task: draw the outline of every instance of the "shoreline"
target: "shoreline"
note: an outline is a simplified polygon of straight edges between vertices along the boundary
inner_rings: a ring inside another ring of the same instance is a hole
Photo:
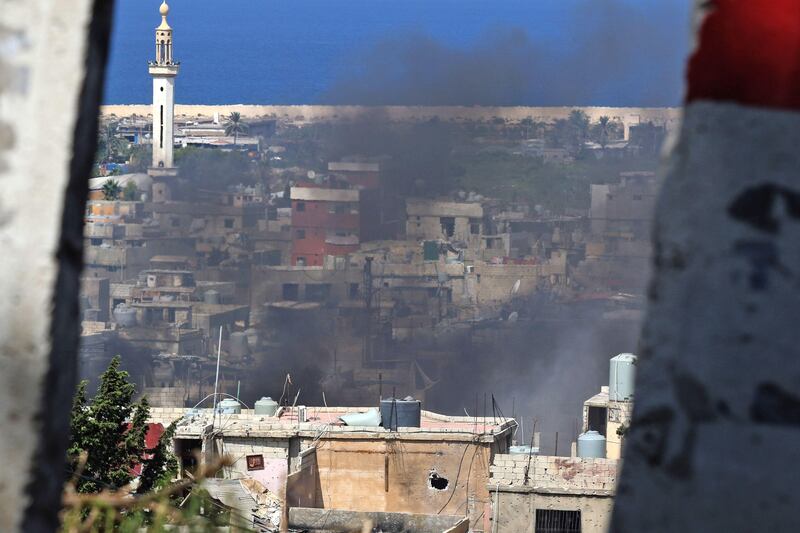
[[[679,123],[681,112],[680,107],[610,107],[588,106],[550,107],[515,106],[367,106],[345,105],[269,105],[235,104],[205,105],[175,104],[175,118],[209,118],[217,114],[221,116],[237,111],[246,119],[276,119],[299,123],[353,120],[367,113],[382,113],[391,121],[416,121],[436,118],[449,121],[485,121],[501,118],[510,122],[517,122],[529,118],[537,121],[548,122],[568,117],[573,110],[583,110],[594,123],[603,115],[629,125],[651,121],[672,130]],[[115,104],[100,106],[101,117],[111,117],[124,118],[134,116],[151,116],[152,104]]]

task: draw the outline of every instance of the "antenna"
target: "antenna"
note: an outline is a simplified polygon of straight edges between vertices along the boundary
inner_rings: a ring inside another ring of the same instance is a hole
[[[220,326],[219,340],[218,345],[218,352],[216,366],[216,373],[214,391],[214,399],[212,417],[212,432],[215,425],[216,415],[217,410],[218,388],[220,366],[221,352],[222,330],[222,326]]]

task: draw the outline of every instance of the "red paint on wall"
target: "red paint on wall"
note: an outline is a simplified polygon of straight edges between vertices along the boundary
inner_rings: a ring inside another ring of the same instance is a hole
[[[762,107],[800,109],[800,0],[715,0],[711,11],[703,22],[699,36],[699,47],[689,61],[687,101],[706,100],[729,101]]]

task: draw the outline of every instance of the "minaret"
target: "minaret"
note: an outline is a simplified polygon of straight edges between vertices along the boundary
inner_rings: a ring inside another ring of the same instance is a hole
[[[152,166],[149,173],[154,177],[163,177],[177,175],[173,165],[174,121],[174,90],[175,78],[179,71],[179,64],[173,60],[173,34],[172,29],[167,22],[169,7],[164,0],[159,9],[162,19],[161,24],[156,28],[155,37],[156,46],[155,61],[149,61],[149,72],[153,79],[153,101]],[[154,201],[158,201],[158,193],[154,190]],[[162,193],[169,194],[165,189]]]

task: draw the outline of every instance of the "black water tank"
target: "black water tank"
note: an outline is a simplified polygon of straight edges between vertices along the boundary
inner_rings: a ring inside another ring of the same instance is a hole
[[[421,420],[421,402],[410,397],[402,399],[396,399],[390,398],[381,400],[381,417],[383,427],[392,431],[396,431],[398,427],[414,427],[419,428]]]

